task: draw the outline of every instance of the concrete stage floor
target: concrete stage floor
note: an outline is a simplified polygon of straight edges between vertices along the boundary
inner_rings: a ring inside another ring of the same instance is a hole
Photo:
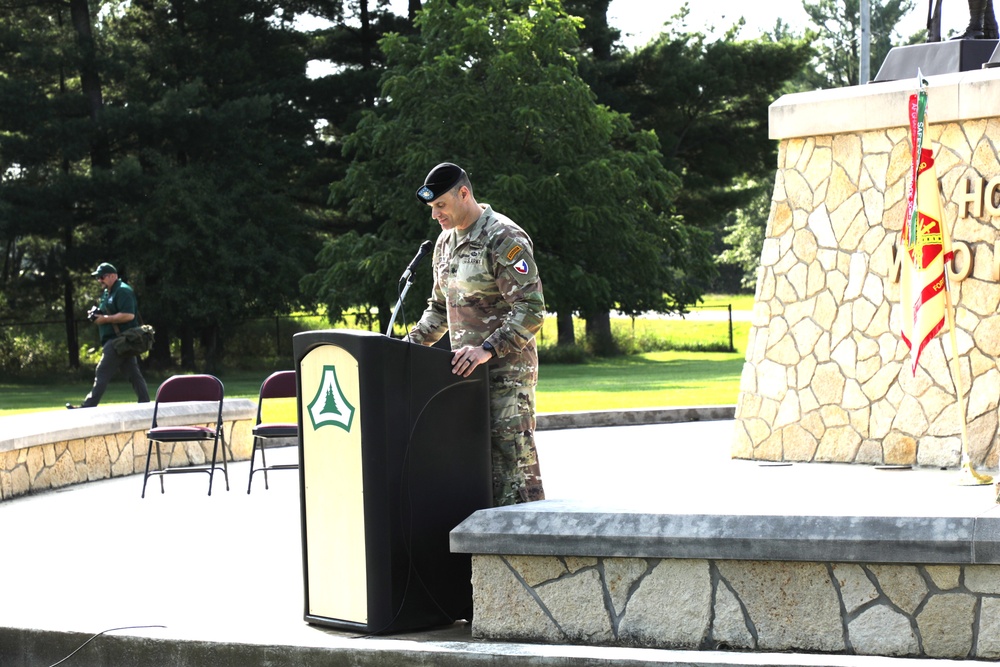
[[[494,665],[878,665],[927,664],[926,660],[818,655],[675,651],[481,642],[473,639],[467,623],[389,637],[367,637],[304,623],[297,472],[272,472],[268,491],[258,473],[251,496],[246,493],[248,462],[230,464],[230,492],[218,476],[210,498],[205,474],[168,476],[164,495],[153,478],[144,500],[140,498],[142,475],[85,484],[0,503],[0,667],[45,667],[57,663],[97,633],[105,633],[79,650],[65,665]],[[774,465],[729,460],[732,420],[543,431],[536,436],[548,499],[656,512],[693,513],[969,517],[998,516],[993,486],[961,487],[958,471],[881,469],[837,464]],[[273,450],[268,457],[272,464],[295,450]]]

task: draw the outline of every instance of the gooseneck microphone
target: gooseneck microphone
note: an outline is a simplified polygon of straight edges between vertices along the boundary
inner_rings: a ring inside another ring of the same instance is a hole
[[[433,248],[433,243],[429,240],[425,240],[420,246],[417,252],[403,273],[400,279],[400,282],[410,280],[416,267],[419,263]]]
[[[419,263],[433,248],[433,243],[429,240],[425,240],[420,246],[416,254],[406,268],[401,277],[397,286],[399,293],[399,297],[388,326],[386,333],[387,336],[391,337],[395,320],[402,310],[403,301],[413,281],[413,273],[416,267]]]

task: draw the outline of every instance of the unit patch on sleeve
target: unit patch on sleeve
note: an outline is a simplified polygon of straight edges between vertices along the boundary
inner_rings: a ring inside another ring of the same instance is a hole
[[[511,274],[519,283],[524,284],[533,280],[537,277],[537,270],[528,246],[522,239],[510,238],[504,241],[498,249],[496,256],[499,264],[513,270]]]

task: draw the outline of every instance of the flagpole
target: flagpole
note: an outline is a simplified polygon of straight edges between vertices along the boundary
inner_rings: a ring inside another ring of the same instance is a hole
[[[952,350],[953,381],[955,385],[958,405],[962,441],[961,472],[962,476],[959,483],[963,485],[984,485],[992,483],[993,477],[978,472],[972,464],[968,439],[966,411],[964,396],[964,389],[957,343],[949,274],[950,266],[945,266],[945,308]]]

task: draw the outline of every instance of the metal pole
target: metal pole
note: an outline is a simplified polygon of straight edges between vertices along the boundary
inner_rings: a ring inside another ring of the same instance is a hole
[[[871,79],[870,72],[870,62],[871,58],[870,53],[871,34],[870,23],[871,16],[870,7],[870,0],[860,0],[861,26],[861,49],[859,73],[859,84],[865,84],[869,83]]]
[[[400,311],[404,299],[412,283],[412,275],[411,279],[407,280],[400,294],[389,323],[386,330],[385,335],[392,338],[393,329],[396,318]]]
[[[732,308],[732,304],[727,304],[728,315],[729,325],[729,352],[735,352],[733,329]]]

